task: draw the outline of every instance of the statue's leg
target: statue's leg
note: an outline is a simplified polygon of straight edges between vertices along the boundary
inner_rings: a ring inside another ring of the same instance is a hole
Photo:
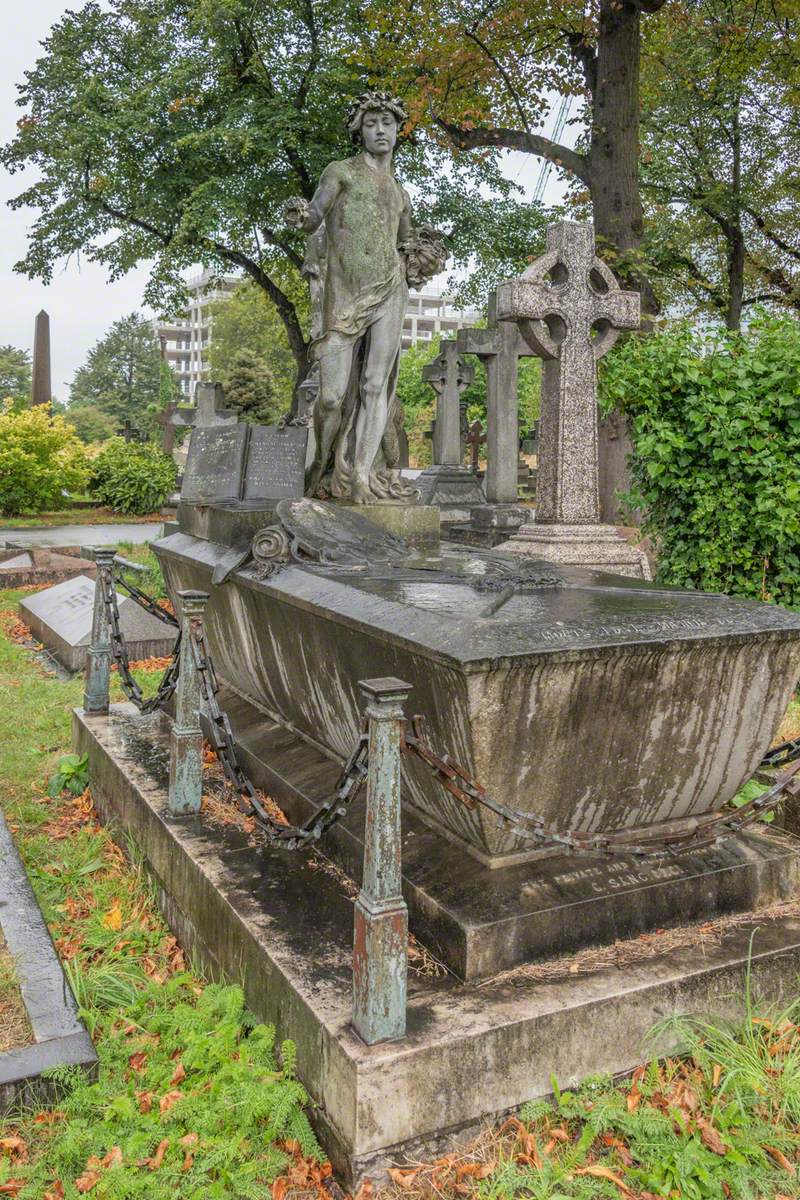
[[[397,292],[391,297],[379,319],[371,326],[369,343],[361,378],[361,403],[356,430],[356,445],[352,491],[352,499],[357,503],[364,503],[375,499],[370,487],[369,478],[385,432],[388,419],[388,384],[401,343],[403,319],[407,298],[407,290],[398,288]]]
[[[313,496],[328,468],[335,439],[340,427],[343,402],[346,394],[350,375],[354,345],[352,341],[348,340],[340,343],[333,342],[325,348],[319,359],[320,383],[314,414],[314,420],[317,448],[315,458],[306,476],[306,493]]]

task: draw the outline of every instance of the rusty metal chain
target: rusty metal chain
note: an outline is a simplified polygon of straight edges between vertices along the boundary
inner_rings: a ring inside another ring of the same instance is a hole
[[[761,767],[773,768],[787,765],[800,759],[800,738],[785,742],[767,752],[761,762]]]
[[[245,811],[251,811],[265,832],[271,844],[294,850],[317,840],[345,814],[349,805],[359,793],[367,774],[368,736],[366,730],[360,735],[353,751],[337,781],[332,797],[321,805],[303,825],[295,826],[281,822],[271,815],[264,806],[255,787],[239,763],[229,719],[220,707],[217,697],[219,686],[211,657],[206,648],[202,621],[190,622],[192,648],[201,686],[201,691],[210,730],[210,741],[227,777],[242,797]]]
[[[512,808],[495,799],[458,764],[447,755],[437,756],[423,736],[423,717],[415,716],[403,735],[403,749],[426,764],[443,787],[466,807],[472,809],[480,805],[495,813],[517,837],[538,843],[541,848],[560,846],[573,855],[593,854],[653,858],[662,857],[682,849],[697,849],[720,842],[723,838],[738,832],[773,810],[783,801],[786,787],[800,770],[799,761],[766,791],[734,810],[719,812],[695,819],[670,832],[661,830],[648,833],[646,828],[610,833],[593,833],[577,830],[557,830],[546,825],[541,817]]]
[[[128,698],[142,714],[148,714],[166,705],[176,688],[179,676],[181,635],[179,631],[172,649],[170,660],[162,676],[157,689],[153,696],[146,700],[140,687],[131,672],[129,658],[120,622],[116,591],[117,581],[113,570],[97,564],[110,633],[112,658],[116,664],[121,685]]]
[[[179,628],[179,622],[177,618],[158,604],[156,600],[149,596],[122,575],[123,568],[115,564],[114,573],[114,579],[117,587],[122,587],[133,601],[151,615],[174,628]]]

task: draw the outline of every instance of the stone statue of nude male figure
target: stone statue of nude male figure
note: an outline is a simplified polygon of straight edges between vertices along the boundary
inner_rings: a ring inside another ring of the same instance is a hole
[[[406,114],[401,102],[385,93],[365,92],[353,103],[346,127],[361,150],[353,157],[327,165],[311,202],[295,197],[283,209],[287,225],[313,235],[314,255],[322,273],[311,293],[317,307],[311,356],[319,365],[319,391],[315,408],[316,455],[305,480],[307,495],[327,494],[361,504],[383,499],[411,499],[417,494],[400,476],[395,424],[397,370],[409,283],[416,287],[444,268],[446,256],[440,234],[427,227],[412,229],[409,197],[393,175],[393,151]]]

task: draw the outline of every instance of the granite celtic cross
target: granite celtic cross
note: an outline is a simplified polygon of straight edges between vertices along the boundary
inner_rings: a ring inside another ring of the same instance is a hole
[[[621,290],[609,268],[595,255],[593,226],[562,221],[548,230],[546,253],[529,267],[520,278],[501,284],[497,291],[497,319],[517,323],[524,340],[544,360],[539,435],[539,471],[537,487],[536,524],[600,524],[598,469],[596,361],[610,350],[622,330],[638,328],[640,313],[639,294]]]
[[[460,404],[461,393],[474,381],[474,368],[462,360],[455,339],[443,339],[440,344],[440,351],[435,359],[423,367],[422,377],[433,389],[437,395],[435,424],[433,435],[433,463],[439,465],[461,465],[462,459]]]

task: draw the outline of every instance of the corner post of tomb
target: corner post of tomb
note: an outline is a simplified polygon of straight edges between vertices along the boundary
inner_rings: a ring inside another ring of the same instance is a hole
[[[116,553],[114,549],[98,548],[93,554],[96,564],[96,570],[91,641],[87,654],[84,699],[84,710],[87,715],[106,715],[109,709],[110,670],[112,653],[110,630],[105,600],[106,590],[113,585],[113,565]]]
[[[400,763],[403,705],[410,691],[410,685],[391,677],[360,681],[359,687],[366,698],[369,723],[369,751],[363,883],[355,908],[353,975],[353,1026],[368,1045],[404,1037],[406,1025],[408,914],[401,888],[401,790]]]
[[[200,721],[201,687],[193,640],[193,632],[202,622],[205,605],[209,598],[209,593],[193,590],[184,590],[177,593],[181,612],[181,637],[179,673],[176,695],[176,712],[170,735],[170,749],[168,807],[170,814],[176,816],[200,811],[202,797],[202,733]]]

